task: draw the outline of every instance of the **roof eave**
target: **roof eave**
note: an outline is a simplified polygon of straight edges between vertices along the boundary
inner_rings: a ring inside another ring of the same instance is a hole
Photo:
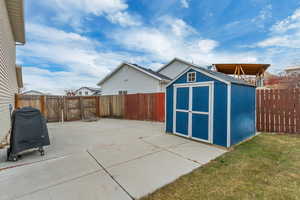
[[[14,37],[14,39],[17,45],[24,45],[26,41],[25,36],[25,32],[24,13],[24,4],[23,0],[6,0],[6,5],[10,22],[10,23]]]
[[[16,72],[17,82],[18,88],[23,88],[24,87],[23,83],[22,68],[21,66],[17,65],[16,66]]]
[[[144,70],[129,63],[125,62],[122,63],[114,70],[100,81],[99,81],[97,85],[100,86],[107,80],[116,73],[119,69],[125,65],[126,65],[133,68],[150,76],[154,78],[159,80],[159,81],[163,80],[163,79],[148,72]]]
[[[107,80],[112,76],[113,76],[113,74],[117,72],[124,64],[127,64],[124,62],[122,63],[115,69],[102,79],[96,84],[99,86],[100,86]]]
[[[170,86],[173,82],[175,82],[178,78],[191,69],[195,69],[194,70],[204,74],[211,77],[228,85],[231,84],[245,85],[248,86],[256,87],[256,86],[251,84],[245,83],[232,82],[232,81],[225,80],[212,74],[208,73],[200,68],[200,67],[192,63],[190,63],[186,61],[179,59],[174,59],[172,60],[176,60],[188,65],[189,67],[178,75],[171,81],[168,83],[166,87]]]

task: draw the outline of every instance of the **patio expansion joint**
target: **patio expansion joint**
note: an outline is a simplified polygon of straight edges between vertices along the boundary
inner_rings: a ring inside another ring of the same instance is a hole
[[[33,194],[37,192],[44,191],[44,190],[52,188],[59,185],[73,181],[81,178],[87,176],[98,173],[98,172],[102,171],[102,169],[98,169],[98,170],[93,171],[82,175],[77,177],[72,178],[67,180],[61,181],[57,183],[41,188],[38,189],[27,193],[21,194],[23,195],[15,196],[13,199],[17,200],[18,199],[22,197],[23,197]]]
[[[122,162],[111,165],[106,168],[111,168],[119,166],[123,164],[125,164],[129,162],[143,158],[151,155],[154,154],[158,153],[163,151],[163,149],[161,149],[159,150],[145,154],[141,156],[139,156],[135,158]]]
[[[120,188],[133,200],[135,200],[135,198],[121,185],[114,177],[101,163],[87,150],[87,152],[95,161],[104,171]]]
[[[31,162],[27,162],[20,164],[9,166],[1,168],[0,167],[0,171],[3,171],[15,168],[20,167],[31,165],[43,162],[54,160],[66,157],[67,156],[69,155],[67,153],[66,155],[56,156],[51,157],[41,160],[39,160]]]
[[[164,150],[162,151],[166,151],[170,153],[186,160],[188,160],[195,163],[200,165],[200,166],[202,165],[206,163],[202,163],[192,159],[182,156],[182,155],[169,150],[168,148],[158,146],[150,142],[146,141],[142,139],[141,140],[145,143],[151,145],[155,147]],[[182,143],[178,145],[178,146],[189,143],[190,142],[184,142],[186,143]],[[176,145],[175,149],[177,147]]]

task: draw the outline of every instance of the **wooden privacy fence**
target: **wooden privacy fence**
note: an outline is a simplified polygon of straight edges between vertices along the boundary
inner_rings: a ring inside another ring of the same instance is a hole
[[[45,96],[23,95],[16,95],[16,107],[22,108],[20,107],[31,106],[37,108],[41,111],[49,122],[68,121],[85,120],[100,117],[120,118],[137,120],[158,121],[163,122],[165,113],[165,97],[164,93],[149,93],[147,94],[114,95],[106,96]]]
[[[258,131],[270,132],[289,133],[300,133],[300,89],[267,89],[262,90],[257,90],[256,100],[257,126]]]

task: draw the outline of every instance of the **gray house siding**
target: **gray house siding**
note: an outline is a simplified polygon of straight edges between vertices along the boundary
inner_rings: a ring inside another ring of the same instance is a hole
[[[7,133],[10,127],[9,103],[14,107],[14,94],[18,92],[18,89],[16,77],[16,49],[15,42],[8,15],[5,2],[4,0],[0,0],[0,140]]]

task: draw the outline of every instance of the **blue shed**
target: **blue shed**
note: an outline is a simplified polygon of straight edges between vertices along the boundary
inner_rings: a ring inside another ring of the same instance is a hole
[[[242,141],[256,134],[255,112],[256,88],[242,80],[239,80],[225,74],[209,70],[200,67],[192,66],[183,72],[167,85],[166,92],[166,132],[171,133],[201,141],[226,147],[229,147]]]

